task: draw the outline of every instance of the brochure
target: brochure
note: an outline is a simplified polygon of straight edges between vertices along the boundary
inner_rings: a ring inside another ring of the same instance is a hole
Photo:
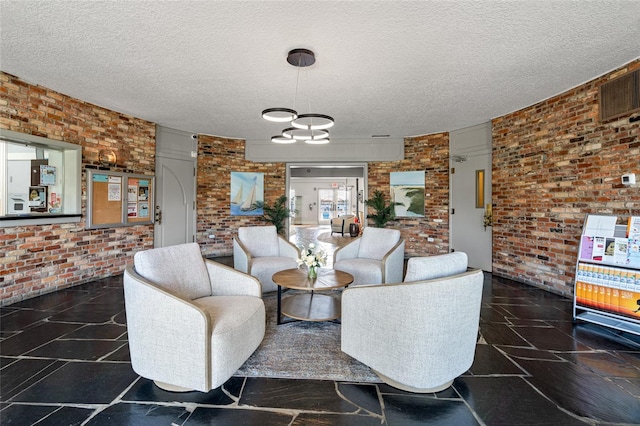
[[[627,233],[627,237],[631,239],[640,239],[640,216],[630,216],[628,220]]]

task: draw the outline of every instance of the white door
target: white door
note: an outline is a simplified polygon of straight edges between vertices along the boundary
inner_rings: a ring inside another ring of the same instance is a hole
[[[455,251],[462,251],[468,255],[469,267],[478,268],[491,273],[492,267],[492,226],[484,226],[484,217],[491,205],[491,157],[489,153],[480,155],[464,157],[464,161],[451,161],[450,168],[451,206],[450,216],[451,222],[451,248]]]
[[[155,247],[163,247],[195,241],[195,163],[192,161],[158,157],[156,172],[156,201],[155,242]]]

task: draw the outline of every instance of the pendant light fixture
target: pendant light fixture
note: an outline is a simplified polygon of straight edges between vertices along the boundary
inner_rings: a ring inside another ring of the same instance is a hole
[[[278,136],[272,136],[271,139],[272,142],[280,144],[289,144],[297,142],[297,140],[295,139],[286,137],[281,135],[276,135]]]
[[[283,130],[282,135],[285,137],[294,139],[299,140],[313,140],[324,139],[329,136],[329,132],[323,129],[317,130],[312,130],[295,128],[291,127]]]
[[[334,119],[330,116],[323,114],[309,113],[300,115],[293,109],[281,107],[269,108],[262,111],[262,116],[265,120],[284,123],[289,122],[291,127],[284,129],[282,135],[274,136],[270,139],[275,143],[294,143],[298,140],[303,140],[307,143],[318,144],[324,144],[329,142],[329,133],[326,129],[331,128],[334,124]],[[305,49],[293,49],[288,53],[287,60],[288,63],[298,68],[294,106],[297,99],[300,69],[306,67],[313,65],[315,62],[315,55],[311,50]]]
[[[262,117],[268,121],[279,122],[290,122],[298,117],[297,112],[294,110],[286,108],[267,108],[262,113]]]

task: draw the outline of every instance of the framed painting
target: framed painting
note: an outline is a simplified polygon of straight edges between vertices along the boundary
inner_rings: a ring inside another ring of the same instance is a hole
[[[392,203],[399,203],[395,205],[395,215],[398,217],[424,217],[425,207],[424,208],[425,196],[425,171],[411,171],[409,172],[390,172],[390,194]]]
[[[259,216],[263,215],[264,193],[264,173],[242,172],[231,172],[231,190],[230,211],[232,216]]]

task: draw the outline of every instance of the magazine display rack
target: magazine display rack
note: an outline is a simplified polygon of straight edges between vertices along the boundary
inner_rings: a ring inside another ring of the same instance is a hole
[[[587,215],[580,240],[575,280],[573,312],[574,321],[581,320],[640,335],[640,216],[632,216],[628,218],[620,218],[627,223],[619,223],[618,216]]]

